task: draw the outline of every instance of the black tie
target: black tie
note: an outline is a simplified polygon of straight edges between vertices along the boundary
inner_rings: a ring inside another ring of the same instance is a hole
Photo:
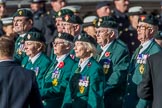
[[[135,54],[134,59],[136,59],[141,49],[143,48],[141,44],[136,50],[134,56]]]
[[[80,73],[81,67],[82,66],[78,66],[76,70],[75,69],[75,73]]]

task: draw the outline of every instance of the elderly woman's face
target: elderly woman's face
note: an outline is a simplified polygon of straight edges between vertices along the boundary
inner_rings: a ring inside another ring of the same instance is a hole
[[[39,49],[41,48],[36,47],[36,44],[38,44],[33,41],[25,41],[25,52],[27,56],[32,57],[33,57],[41,51]]]
[[[65,52],[65,51],[68,46],[68,44],[67,46],[64,40],[65,39],[56,38],[54,42],[53,43],[54,54],[58,55],[56,56],[60,56],[66,53]]]
[[[85,58],[88,53],[89,53],[85,45],[84,46],[84,42],[78,41],[75,42],[75,47],[74,48],[76,57],[81,58]]]

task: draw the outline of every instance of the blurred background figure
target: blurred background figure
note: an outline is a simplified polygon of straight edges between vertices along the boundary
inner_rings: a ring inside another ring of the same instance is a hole
[[[104,1],[100,2],[96,5],[96,12],[98,16],[98,17],[109,16],[110,16],[111,12],[111,10],[109,2],[106,1],[102,2]]]
[[[159,32],[158,30],[154,36],[156,42],[162,47],[162,30],[159,30]]]
[[[0,0],[0,19],[6,17],[7,15],[6,2],[6,0]]]
[[[13,25],[12,20],[13,22],[13,17],[9,17],[5,18],[2,18],[1,20],[3,25],[3,29],[5,36],[8,36],[12,39],[16,40],[16,35],[17,35],[13,30]]]
[[[114,9],[112,12],[112,15],[115,19],[119,26],[118,28],[119,32],[119,38],[121,35],[121,39],[123,35],[123,32],[125,32],[125,29],[128,29],[130,22],[129,24],[129,20],[127,14],[129,4],[129,0],[113,0],[115,8]]]
[[[31,0],[31,2],[30,7],[33,13],[33,19],[34,23],[33,27],[37,28],[38,30],[43,31],[43,21],[41,17],[43,17],[43,16],[46,12],[46,5],[45,7],[46,3],[45,5],[46,0]]]
[[[137,27],[139,19],[139,17],[146,14],[143,8],[144,7],[138,6],[133,6],[135,7],[130,7],[127,14],[128,14],[128,16],[130,23],[129,27],[125,29],[125,33],[124,31],[122,37],[119,37],[122,41],[126,43],[129,49],[130,55],[132,55],[138,46],[139,46],[140,42],[137,38]]]
[[[82,7],[78,5],[69,5],[71,6],[66,6],[61,9],[67,9],[71,10],[74,14],[75,15],[76,15],[80,16],[80,12]]]
[[[1,21],[1,18],[3,18],[7,16],[6,13],[7,13],[6,4],[6,0],[0,0],[0,36],[4,35],[4,32],[2,27],[3,25]]]
[[[82,27],[83,31],[87,33],[87,34],[91,36],[95,39],[96,39],[96,35],[95,24],[97,20],[98,17],[96,16],[88,16],[83,19],[83,23]]]
[[[162,2],[160,2],[160,14],[158,15],[159,21],[159,30],[162,30]]]

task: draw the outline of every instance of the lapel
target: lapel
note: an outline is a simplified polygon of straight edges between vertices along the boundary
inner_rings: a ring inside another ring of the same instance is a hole
[[[131,59],[131,61],[130,72],[135,71],[133,70],[140,66],[140,65],[141,64],[137,63],[137,59],[136,57],[134,61],[133,59],[135,55],[134,53]],[[149,48],[147,48],[140,54],[148,54],[149,55],[153,53],[152,51],[152,47],[157,43],[153,40],[148,47]]]
[[[117,40],[115,39],[112,43],[108,48],[106,51],[103,55],[101,59],[99,60],[107,58],[112,58],[113,52],[114,50],[115,52],[114,48],[115,49],[117,44],[116,43]],[[110,53],[110,55],[109,56],[105,56],[105,53]]]
[[[93,61],[93,57],[92,56],[89,60],[89,61],[81,72],[81,74],[87,74],[87,70],[89,72],[89,70],[91,66]],[[89,74],[90,73],[88,73],[88,74]]]
[[[43,54],[45,53],[41,53],[41,54],[36,60],[33,65],[33,67],[38,67],[41,62],[41,61],[45,60],[43,59],[45,55]]]

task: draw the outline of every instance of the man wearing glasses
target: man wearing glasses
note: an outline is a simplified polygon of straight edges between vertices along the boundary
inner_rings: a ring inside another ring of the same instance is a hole
[[[158,21],[155,17],[151,15],[146,15],[148,16],[141,16],[139,20],[139,22],[137,28],[138,39],[141,43],[139,47],[137,48],[132,57],[129,68],[127,80],[127,84],[126,93],[124,99],[123,108],[150,108],[151,103],[152,102],[141,99],[137,96],[137,85],[141,82],[142,78],[143,73],[144,74],[146,66],[146,60],[149,56],[158,52],[161,50],[160,46],[154,41],[153,37],[156,32],[157,32],[158,28]]]
[[[103,66],[105,77],[104,97],[104,100],[105,108],[121,108],[122,104],[122,99],[124,95],[126,84],[126,79],[127,71],[129,64],[129,52],[127,46],[121,40],[117,39],[118,35],[117,24],[113,18],[109,16],[105,16],[107,17],[103,17],[99,18],[96,27],[96,32],[97,42],[101,48],[102,49],[102,53],[100,55],[98,59],[99,63]]]

